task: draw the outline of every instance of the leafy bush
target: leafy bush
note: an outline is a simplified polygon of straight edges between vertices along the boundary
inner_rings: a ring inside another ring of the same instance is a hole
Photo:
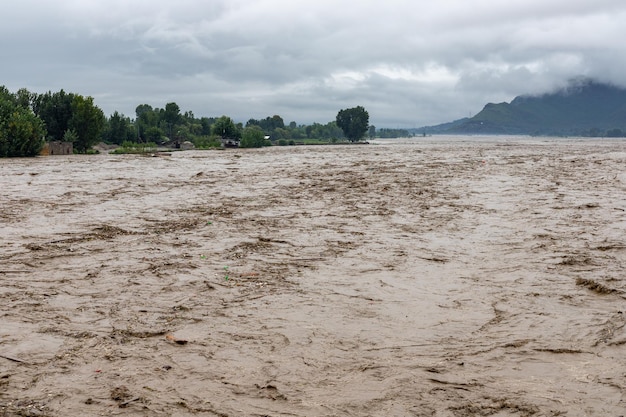
[[[79,140],[78,135],[74,129],[69,129],[67,130],[66,130],[63,137],[63,141],[66,142],[71,142],[73,143]]]
[[[137,143],[128,141],[124,141],[120,147],[110,153],[117,154],[140,154],[154,152],[157,150],[157,146],[154,142],[142,143]]]
[[[242,138],[240,143],[240,147],[245,148],[258,148],[266,146],[265,134],[261,128],[255,125],[244,128]]]
[[[45,133],[43,122],[30,111],[21,107],[15,107],[6,112],[9,114],[0,116],[3,120],[0,124],[0,157],[20,157],[35,156],[40,153],[44,145],[43,137]]]
[[[196,149],[210,149],[221,148],[222,146],[219,136],[213,135],[211,136],[205,135],[203,136],[198,136],[192,137],[192,142]]]

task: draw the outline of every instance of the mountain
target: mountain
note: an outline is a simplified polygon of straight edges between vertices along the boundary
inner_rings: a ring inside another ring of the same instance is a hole
[[[554,92],[535,96],[527,95],[519,96],[509,103],[489,103],[475,116],[453,124],[442,131],[438,128],[447,124],[424,129],[425,133],[444,133],[551,135],[567,136],[571,135],[592,136],[622,136],[626,129],[626,89],[612,85],[598,82],[588,79],[579,79],[570,82],[567,87]]]
[[[461,125],[470,120],[469,118],[463,118],[454,121],[433,126],[426,126],[418,128],[413,128],[407,130],[414,135],[439,134],[444,134],[449,132]]]

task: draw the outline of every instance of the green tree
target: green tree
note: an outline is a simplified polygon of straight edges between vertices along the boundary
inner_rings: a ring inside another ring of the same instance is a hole
[[[78,135],[77,134],[73,129],[70,129],[65,132],[63,139],[64,142],[70,142],[74,143],[78,141],[79,139]]]
[[[21,99],[19,95],[12,95],[3,85],[0,89],[0,157],[18,157],[35,156],[39,154],[44,144],[45,127],[41,119],[36,116],[25,101]]]
[[[245,128],[243,132],[242,138],[240,143],[240,147],[245,148],[259,148],[265,146],[265,133],[259,126],[253,125]]]
[[[146,136],[148,129],[152,127],[158,127],[159,117],[155,111],[150,105],[146,104],[141,104],[136,107],[136,118],[135,123],[137,131],[137,136],[139,141],[145,142],[149,141]]]
[[[24,88],[20,88],[15,95],[16,101],[18,106],[28,109],[32,109],[35,101],[37,97],[37,93],[32,93],[28,90]]]
[[[39,154],[44,144],[45,129],[42,121],[33,114],[30,110],[19,107],[13,111],[8,119],[7,128],[4,135],[0,133],[6,140],[7,145],[6,152],[3,156],[16,157],[22,157],[35,156]]]
[[[277,115],[275,115],[270,118],[268,118],[268,124],[271,126],[272,130],[279,129],[283,129],[285,126],[284,121],[281,116]]]
[[[381,128],[378,132],[378,137],[383,138],[390,138],[409,137],[412,135],[411,134],[408,130],[404,129]]]
[[[290,137],[290,132],[285,129],[284,121],[281,116],[277,115],[273,115],[272,117],[267,117],[264,119],[259,120],[253,119],[249,119],[247,123],[246,122],[246,127],[253,126],[259,126],[263,130],[265,134],[270,136],[271,140],[275,140],[286,137]]]
[[[211,128],[213,124],[214,124],[216,120],[214,118],[202,117],[200,120],[201,127],[202,125],[201,135],[206,136],[210,136],[211,134]]]
[[[153,112],[153,107],[147,104],[141,104],[137,106],[135,110],[137,119],[138,118],[142,118],[143,115],[149,114]]]
[[[71,93],[67,93],[63,90],[55,93],[50,92],[36,96],[33,101],[33,109],[35,113],[45,124],[48,140],[58,141],[62,141],[65,133],[68,129],[73,114],[72,105],[75,95]]]
[[[163,130],[156,126],[151,126],[146,129],[143,136],[144,137],[146,142],[159,143],[161,142],[164,135]]]
[[[221,137],[222,138],[226,138],[237,139],[241,138],[241,131],[230,117],[226,116],[222,116],[215,121],[211,128],[213,134]]]
[[[74,130],[78,136],[78,140],[74,144],[74,148],[80,153],[84,153],[94,145],[100,137],[106,120],[104,115],[101,109],[94,105],[92,97],[84,97],[79,95],[75,95],[72,104],[72,116],[69,123],[68,128]]]
[[[136,141],[137,133],[135,127],[131,125],[130,119],[119,112],[115,111],[106,122],[103,134],[103,138],[105,142],[121,145],[125,141]]]
[[[163,112],[162,115],[163,120],[167,129],[168,138],[171,140],[173,139],[177,130],[183,119],[182,115],[180,113],[180,108],[176,103],[172,102],[171,103],[167,103]]]
[[[275,128],[271,136],[271,140],[273,140],[288,139],[292,137],[291,133],[288,129],[280,128]]]
[[[165,107],[164,118],[165,121],[173,126],[180,124],[182,120],[182,116],[180,113],[180,107],[174,102],[170,102],[172,103],[167,103]]]
[[[246,123],[245,127],[249,127],[254,125],[259,126],[261,126],[261,122],[259,120],[252,118],[250,118]]]
[[[364,137],[368,129],[369,121],[369,114],[361,105],[353,108],[340,110],[337,115],[336,119],[336,123],[339,128],[341,128],[345,136],[352,142],[358,141]]]

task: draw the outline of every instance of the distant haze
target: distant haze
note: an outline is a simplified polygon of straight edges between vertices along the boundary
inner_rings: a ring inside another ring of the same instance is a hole
[[[487,102],[511,101],[515,96],[549,91],[566,84],[570,78],[584,76],[626,87],[626,66],[623,42],[626,37],[626,2],[619,0],[514,0],[507,1],[467,0],[414,1],[334,0],[177,0],[110,0],[74,1],[23,0],[4,5],[0,14],[0,50],[2,54],[2,84],[12,91],[24,87],[38,93],[63,90],[92,96],[107,116],[116,110],[134,118],[135,107],[143,102],[159,108],[172,101],[199,116],[229,115],[239,122],[278,114],[287,122],[308,123],[333,121],[339,109],[361,105],[370,112],[370,122],[378,127],[407,128],[437,124],[477,114]]]

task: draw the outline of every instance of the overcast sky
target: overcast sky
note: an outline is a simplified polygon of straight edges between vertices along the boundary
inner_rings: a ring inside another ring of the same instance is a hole
[[[91,96],[108,117],[116,110],[134,119],[136,106],[144,103],[163,108],[167,102],[176,102],[183,111],[191,110],[196,117],[228,115],[240,122],[279,114],[285,121],[303,124],[332,122],[340,109],[362,105],[370,112],[370,123],[380,127],[417,127],[450,121],[476,114],[488,102],[510,101],[517,95],[549,91],[580,75],[626,87],[626,1],[620,0],[192,0],[22,0],[2,3],[0,7],[0,84],[14,92],[23,87],[38,93],[61,90]]]

